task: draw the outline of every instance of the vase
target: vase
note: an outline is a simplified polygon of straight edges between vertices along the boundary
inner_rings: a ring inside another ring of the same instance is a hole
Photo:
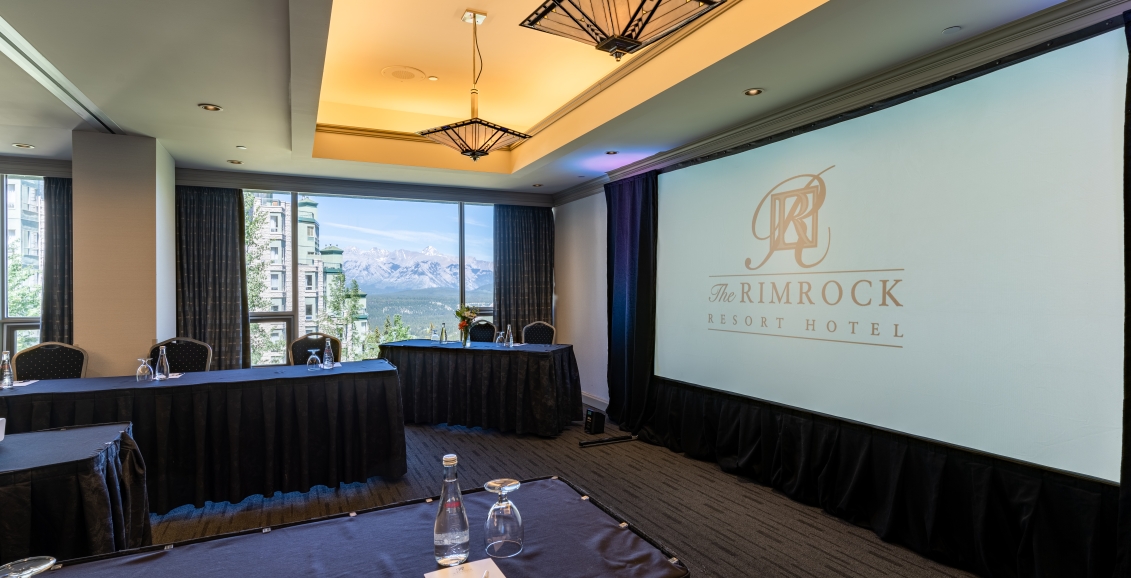
[[[470,348],[470,329],[465,329],[461,331],[461,340],[463,348]]]

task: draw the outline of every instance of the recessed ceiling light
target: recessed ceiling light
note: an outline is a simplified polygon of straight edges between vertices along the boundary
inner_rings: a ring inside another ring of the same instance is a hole
[[[606,151],[606,153],[604,154],[610,155],[614,155],[618,154],[618,151]]]
[[[437,81],[439,80],[438,77],[434,76],[429,76],[426,78],[430,81]]]
[[[765,91],[760,88],[750,88],[743,91],[743,94],[750,96],[756,96],[761,94]]]
[[[535,187],[540,187],[544,185],[541,184],[535,184],[531,186]]]
[[[34,145],[23,143],[13,143],[12,146],[16,148],[25,149],[34,149],[35,147]]]
[[[236,165],[242,165],[243,163],[243,161],[237,160],[227,160],[228,163]]]
[[[949,35],[957,33],[964,29],[962,26],[951,26],[943,30],[943,34]]]
[[[222,111],[223,109],[221,106],[213,104],[205,103],[201,103],[197,105],[202,109],[207,111],[214,112]]]
[[[234,148],[236,148],[240,150],[246,150],[247,148],[246,146],[242,145],[238,145]]]

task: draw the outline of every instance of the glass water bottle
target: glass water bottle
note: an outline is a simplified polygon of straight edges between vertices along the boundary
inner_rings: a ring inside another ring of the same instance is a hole
[[[457,457],[454,453],[443,456],[444,480],[434,527],[434,547],[435,559],[439,565],[447,567],[459,565],[468,559],[470,546],[469,523],[463,503],[457,476]]]
[[[507,347],[514,347],[514,337],[511,326],[510,324],[507,324],[506,332],[505,345]]]
[[[169,378],[170,374],[170,369],[166,354],[166,350],[165,346],[161,346],[159,350],[159,356],[155,365],[153,380],[165,380]]]
[[[335,363],[331,342],[331,341],[328,337],[325,341],[325,345],[322,363],[323,369],[332,369]]]
[[[0,358],[0,372],[2,372],[2,381],[0,381],[0,389],[7,389],[13,387],[13,377],[10,359],[10,355],[9,351],[3,351],[2,358]]]
[[[442,323],[440,331],[440,335],[439,339],[441,344],[447,343],[446,323]]]

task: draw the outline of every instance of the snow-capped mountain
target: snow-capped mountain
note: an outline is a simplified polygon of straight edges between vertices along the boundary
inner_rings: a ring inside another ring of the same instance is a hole
[[[361,250],[356,247],[350,247],[343,250],[343,269],[347,279],[356,279],[363,289],[370,292],[380,293],[416,289],[441,288],[458,288],[459,256],[444,255],[430,245],[421,251],[373,249]],[[467,257],[465,265],[466,269],[467,289],[472,290],[493,284],[493,263]]]

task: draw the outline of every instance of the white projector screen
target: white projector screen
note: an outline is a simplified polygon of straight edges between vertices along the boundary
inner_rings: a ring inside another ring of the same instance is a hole
[[[1124,348],[1123,112],[1128,57],[1122,28],[882,111],[736,155],[660,175],[656,371],[659,376],[828,414],[1004,456],[1110,480],[1119,480]]]

